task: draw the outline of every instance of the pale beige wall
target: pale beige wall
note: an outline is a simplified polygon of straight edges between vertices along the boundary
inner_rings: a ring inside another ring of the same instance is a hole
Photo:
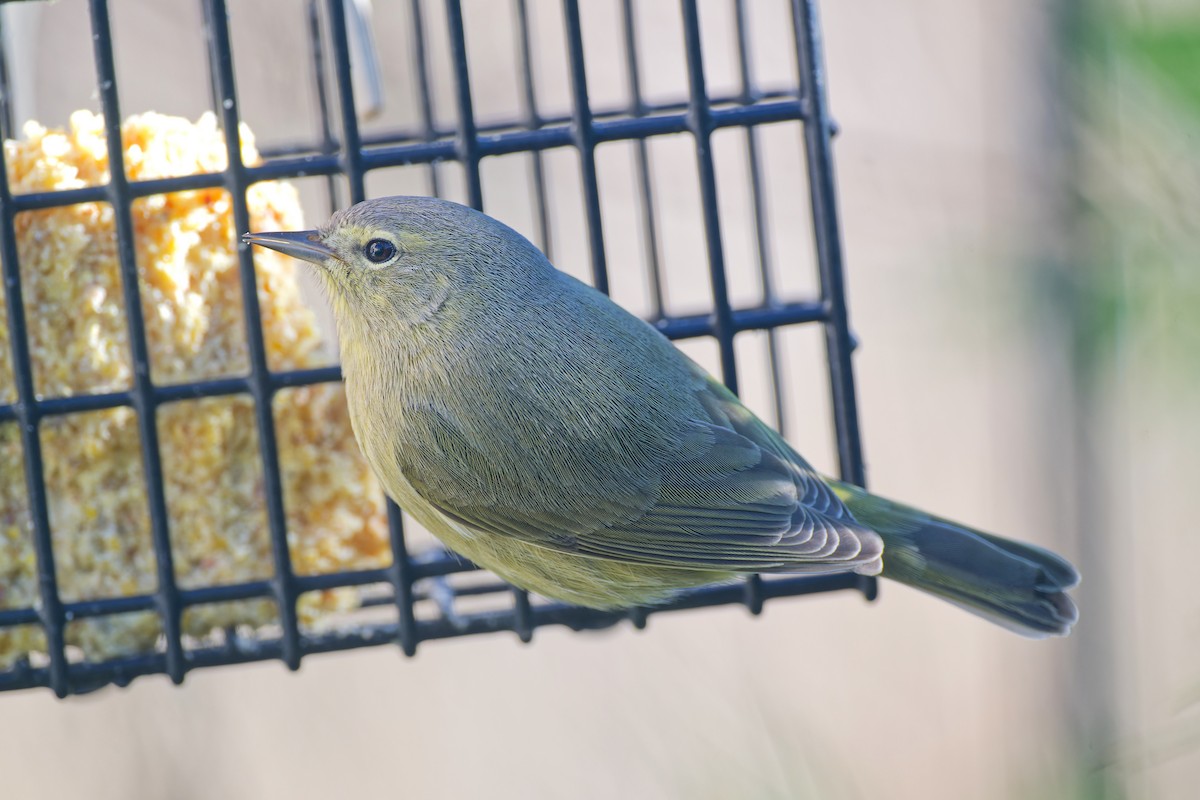
[[[738,608],[655,617],[648,631],[581,636],[544,630],[528,648],[505,636],[424,645],[414,661],[389,648],[310,658],[297,676],[272,663],[197,672],[180,689],[150,677],[129,688],[59,703],[40,691],[0,696],[0,772],[13,798],[313,798],[334,796],[491,797],[1061,797],[1073,765],[1068,733],[1073,643],[1024,641],[906,589],[887,585],[875,606],[848,594],[777,602],[758,620]],[[1054,117],[1048,69],[1049,21],[1042,2],[970,0],[858,1],[823,4],[833,106],[843,132],[836,146],[853,323],[864,344],[856,362],[870,480],[877,490],[971,523],[1079,553],[1080,542],[1060,528],[1067,488],[1044,437],[1064,425],[1061,343],[1045,340],[1023,300],[1023,276],[1056,249],[1062,189],[1050,132]],[[114,0],[125,113],[150,109],[195,116],[207,103],[199,15],[192,2],[148,3]],[[231,2],[244,114],[264,143],[294,134],[310,117],[298,2]],[[59,125],[72,108],[95,106],[86,20],[73,3],[22,7],[38,64],[19,110]],[[673,302],[692,309],[708,296],[697,276],[703,258],[687,140],[655,143]],[[790,296],[803,296],[812,279],[797,128],[764,131],[772,166],[776,251]],[[825,469],[834,468],[816,332],[807,330],[787,336],[792,440]],[[466,3],[480,117],[491,117],[514,101],[504,4]],[[624,155],[601,152],[607,232],[618,300],[644,308],[642,281],[620,264],[637,256]],[[718,148],[735,299],[752,302],[749,232],[735,136],[720,134]],[[669,31],[645,51],[648,89],[657,97],[676,94],[684,81],[674,2],[639,2],[644,28]],[[579,275],[587,269],[573,158],[550,153],[551,189],[563,211],[556,227],[558,264]],[[616,42],[610,3],[584,4],[592,95],[599,106],[620,100],[622,77],[601,54]],[[538,75],[547,108],[568,108],[557,3],[533,2],[543,46]],[[789,78],[784,3],[754,3],[760,78]],[[488,210],[528,230],[518,161],[485,166]],[[387,121],[410,118],[406,39],[381,41],[389,87]],[[713,84],[728,86],[732,74],[720,2],[702,3]],[[1193,757],[1132,774],[1136,787],[1180,798]],[[370,178],[370,192],[423,190],[419,171]],[[1120,703],[1137,708],[1148,654],[1124,671]],[[766,409],[751,356],[744,379],[751,404]],[[1136,601],[1149,610],[1161,602],[1154,580],[1142,579]],[[451,122],[450,81],[439,75],[440,116]],[[1160,697],[1158,711],[1134,714],[1150,728],[1171,712]],[[1103,639],[1099,624],[1084,607],[1080,633]],[[1145,634],[1136,641],[1160,645],[1170,638]],[[712,364],[712,347],[688,347]],[[377,7],[381,30],[395,14]],[[427,9],[437,31],[440,3]]]

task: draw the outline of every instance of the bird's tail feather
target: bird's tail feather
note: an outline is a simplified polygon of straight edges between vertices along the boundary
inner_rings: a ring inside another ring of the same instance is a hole
[[[1043,548],[980,532],[872,495],[853,485],[835,483],[835,488],[859,521],[875,529],[884,538],[883,575],[941,598],[1019,634],[1036,638],[1066,635],[1079,616],[1076,607],[1065,591],[1078,583],[1079,575],[1068,561]]]

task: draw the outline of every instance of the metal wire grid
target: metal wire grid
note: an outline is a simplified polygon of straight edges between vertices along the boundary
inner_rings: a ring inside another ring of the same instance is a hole
[[[0,152],[0,248],[18,402],[0,406],[0,421],[19,424],[40,591],[38,607],[0,610],[0,628],[39,623],[49,644],[46,664],[23,661],[0,675],[0,690],[47,686],[60,697],[159,672],[180,683],[190,669],[277,658],[295,670],[304,655],[395,642],[410,656],[421,641],[508,630],[529,642],[538,626],[561,625],[577,630],[605,627],[626,619],[641,627],[649,613],[739,603],[758,614],[768,598],[852,588],[874,598],[875,580],[851,574],[747,579],[743,584],[699,588],[662,607],[610,614],[555,603],[539,604],[500,583],[459,587],[437,580],[475,567],[449,554],[409,555],[399,509],[388,503],[393,564],[385,568],[306,576],[294,574],[289,554],[271,400],[282,389],[341,379],[338,367],[274,373],[267,366],[252,260],[246,247],[238,254],[251,369],[248,376],[165,386],[152,384],[136,267],[131,205],[136,197],[221,186],[231,193],[236,230],[249,229],[245,189],[255,181],[326,175],[332,203],[362,201],[366,173],[384,167],[427,163],[434,192],[440,192],[434,161],[455,160],[463,166],[469,204],[482,208],[481,160],[492,155],[531,152],[535,222],[542,248],[551,250],[542,152],[570,146],[578,150],[594,285],[607,292],[608,282],[595,158],[597,144],[620,140],[636,141],[637,182],[655,310],[651,321],[671,339],[709,336],[719,344],[723,380],[736,391],[735,333],[765,329],[778,404],[779,368],[774,329],[788,324],[821,323],[825,339],[841,477],[861,485],[864,479],[844,291],[842,261],[820,33],[815,0],[791,0],[798,92],[760,92],[751,76],[745,1],[735,1],[741,91],[730,97],[707,96],[696,0],[681,1],[689,90],[686,102],[651,106],[642,97],[631,0],[622,2],[630,106],[597,112],[589,103],[578,0],[563,0],[573,113],[569,117],[541,115],[533,87],[528,13],[525,0],[515,0],[525,116],[484,128],[475,124],[461,0],[445,0],[456,90],[457,130],[438,130],[433,121],[420,0],[410,3],[421,118],[419,128],[368,137],[359,134],[344,0],[310,0],[308,11],[322,141],[264,152],[268,160],[252,168],[242,163],[238,127],[240,118],[226,0],[202,0],[213,105],[226,136],[229,168],[220,173],[136,182],[127,181],[122,158],[120,105],[107,0],[89,0],[96,70],[112,176],[106,186],[13,196]],[[112,204],[135,377],[127,391],[58,398],[37,398],[26,334],[13,218],[18,212],[98,201]],[[64,603],[57,588],[38,422],[46,417],[129,406],[137,412],[158,581],[154,594]],[[274,579],[192,589],[178,587],[171,552],[155,414],[157,407],[174,401],[248,393],[255,401],[266,505],[275,565]],[[714,311],[703,316],[667,316],[663,310],[647,138],[677,133],[694,136]],[[815,301],[777,302],[770,284],[763,205],[762,162],[755,125],[802,120],[821,292]],[[715,129],[744,127],[765,301],[758,307],[734,310],[728,297],[711,138]],[[92,663],[69,661],[64,642],[67,621],[137,611],[156,611],[163,625],[162,651]],[[296,600],[304,592],[370,584],[389,584],[398,619],[320,634],[303,633],[297,625]],[[196,605],[264,597],[274,599],[280,616],[278,636],[228,637],[224,646],[184,647],[181,612]],[[500,609],[461,614],[454,609],[455,596],[512,591],[513,602]],[[7,70],[0,69],[0,113],[5,138],[12,134]],[[413,605],[423,599],[435,599],[442,612],[433,619],[417,619]],[[346,177],[350,197],[338,198],[338,175]],[[337,104],[325,84],[330,63]],[[328,26],[328,41],[321,31],[321,11]]]

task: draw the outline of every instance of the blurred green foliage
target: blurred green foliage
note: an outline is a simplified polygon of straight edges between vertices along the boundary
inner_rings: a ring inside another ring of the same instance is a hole
[[[1087,373],[1098,374],[1113,366],[1124,369],[1132,362],[1154,384],[1172,392],[1200,376],[1200,212],[1200,164],[1195,156],[1200,137],[1200,7],[1159,9],[1092,0],[1081,22],[1085,29],[1075,41],[1077,210],[1076,259],[1066,290],[1072,304],[1078,364]],[[1123,367],[1112,360],[1119,351],[1127,357]]]
[[[1146,70],[1148,75],[1169,91],[1173,92],[1180,107],[1200,117],[1200,13],[1194,12],[1195,16],[1173,18],[1166,24],[1126,24],[1118,41],[1126,57]]]

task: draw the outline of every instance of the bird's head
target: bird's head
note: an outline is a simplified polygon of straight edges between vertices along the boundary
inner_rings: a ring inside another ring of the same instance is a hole
[[[362,327],[388,333],[392,326],[410,326],[431,320],[444,310],[462,304],[472,305],[501,303],[531,286],[537,277],[552,269],[541,253],[515,231],[487,216],[465,206],[428,197],[388,197],[364,201],[334,214],[327,224],[317,230],[244,234],[243,241],[278,251],[313,264],[330,295],[340,331],[344,335]]]

